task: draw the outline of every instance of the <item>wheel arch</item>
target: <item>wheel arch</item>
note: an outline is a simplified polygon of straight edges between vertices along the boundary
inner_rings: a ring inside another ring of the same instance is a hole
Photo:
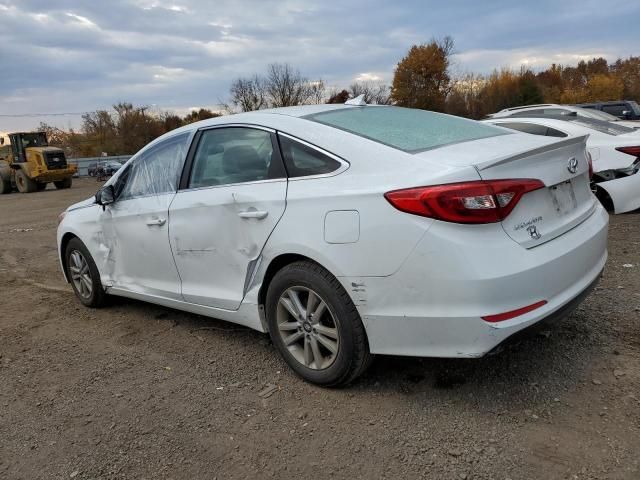
[[[70,283],[68,272],[68,268],[66,256],[65,254],[67,246],[73,238],[80,238],[72,232],[66,232],[62,237],[60,243],[60,252],[59,250],[60,259],[64,276],[67,283]]]
[[[315,263],[328,271],[335,276],[333,272],[325,266],[320,263],[316,260],[305,255],[297,253],[283,253],[271,259],[264,273],[258,294],[258,303],[262,311],[265,304],[267,291],[270,284],[276,273],[288,265],[300,261],[306,261]]]
[[[596,184],[596,190],[595,195],[598,200],[603,206],[607,211],[615,212],[615,204],[613,199],[610,194],[606,188],[600,185]]]

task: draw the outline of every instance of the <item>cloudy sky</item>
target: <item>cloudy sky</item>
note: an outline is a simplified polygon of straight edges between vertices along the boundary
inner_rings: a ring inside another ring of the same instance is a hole
[[[434,37],[453,36],[456,45],[455,68],[459,71],[490,72],[494,67],[527,65],[539,69],[553,62],[570,64],[599,55],[611,59],[640,54],[640,2],[625,0],[447,1],[315,0],[0,0],[0,130],[33,128],[42,120],[61,127],[78,126],[79,115],[35,117],[26,114],[82,112],[102,108],[123,100],[183,113],[192,107],[214,107],[227,97],[230,83],[235,77],[263,71],[269,62],[289,62],[310,78],[322,78],[331,86],[346,86],[355,79],[390,82],[395,65],[412,44],[425,42]]]

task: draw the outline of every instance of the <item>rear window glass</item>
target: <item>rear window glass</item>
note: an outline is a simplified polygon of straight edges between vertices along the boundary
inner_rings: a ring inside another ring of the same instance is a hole
[[[309,115],[303,118],[333,127],[407,152],[414,153],[439,147],[446,145],[508,134],[508,132],[483,123],[443,114],[423,110],[394,107],[378,107],[368,106],[347,108]]]

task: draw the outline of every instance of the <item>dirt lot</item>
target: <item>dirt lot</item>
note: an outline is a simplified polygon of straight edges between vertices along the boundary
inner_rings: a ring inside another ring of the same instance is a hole
[[[57,215],[71,203],[92,195],[98,187],[94,180],[77,180],[72,189],[0,197],[0,463],[0,479],[103,478],[381,478],[475,479],[586,478],[640,479],[640,214],[611,217],[609,264],[599,287],[570,318],[495,355],[478,360],[378,358],[363,380],[344,390],[324,390],[304,383],[289,372],[266,336],[231,324],[125,299],[115,299],[107,309],[89,310],[79,304],[58,270],[55,240]],[[258,395],[269,383],[279,387],[270,397]]]

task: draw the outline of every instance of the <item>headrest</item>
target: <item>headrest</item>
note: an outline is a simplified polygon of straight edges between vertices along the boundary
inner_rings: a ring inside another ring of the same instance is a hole
[[[224,148],[222,144],[218,143],[212,143],[207,146],[207,155],[214,155],[220,153],[224,151]]]
[[[246,145],[238,145],[230,148],[224,151],[223,162],[223,168],[226,174],[231,174],[242,173],[243,171],[264,169],[266,166],[265,162],[260,159],[256,151],[253,147]]]

